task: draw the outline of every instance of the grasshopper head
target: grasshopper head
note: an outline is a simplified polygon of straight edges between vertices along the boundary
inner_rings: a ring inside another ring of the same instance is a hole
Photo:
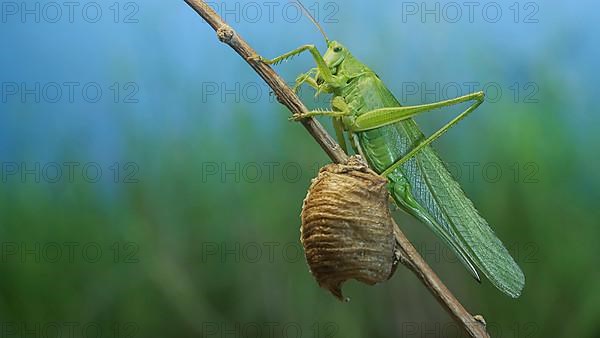
[[[336,41],[328,41],[328,49],[324,55],[324,59],[327,65],[331,70],[334,75],[337,74],[340,65],[349,55],[349,51],[343,45]]]

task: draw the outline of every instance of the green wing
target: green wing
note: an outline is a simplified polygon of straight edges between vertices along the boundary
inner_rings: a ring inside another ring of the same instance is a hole
[[[475,278],[479,279],[475,266],[499,289],[513,298],[519,297],[524,286],[525,280],[523,273],[504,246],[487,223],[480,215],[431,147],[426,147],[402,166],[396,169],[389,177],[392,195],[399,206],[424,222],[451,248]],[[360,142],[366,157],[378,172],[382,171],[394,161],[391,157],[399,157],[398,152],[402,154],[407,152],[415,141],[423,137],[414,121],[407,120],[396,124],[360,134]]]

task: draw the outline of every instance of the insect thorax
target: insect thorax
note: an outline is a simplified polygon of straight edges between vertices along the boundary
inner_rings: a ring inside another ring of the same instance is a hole
[[[340,96],[346,103],[354,116],[358,116],[368,111],[379,108],[400,105],[397,101],[379,78],[373,71],[368,70],[346,80],[346,85],[339,88],[334,91],[334,96]]]

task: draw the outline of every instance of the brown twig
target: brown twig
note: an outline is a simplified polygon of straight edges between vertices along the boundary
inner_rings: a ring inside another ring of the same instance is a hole
[[[278,74],[268,65],[254,58],[257,54],[211,7],[201,0],[184,0],[192,8],[215,30],[220,41],[228,45],[238,53],[265,81],[271,87],[279,102],[283,104],[294,114],[306,113],[307,109],[301,101]],[[463,328],[472,338],[489,338],[482,317],[478,316],[474,317],[469,313],[442,282],[420,255],[394,222],[396,240],[399,246],[401,262],[416,274],[438,301],[447,311]],[[318,121],[312,118],[303,119],[302,124],[335,163],[345,163],[349,158],[339,145],[326,131]]]

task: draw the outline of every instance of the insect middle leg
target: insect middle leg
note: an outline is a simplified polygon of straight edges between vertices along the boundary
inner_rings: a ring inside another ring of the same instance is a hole
[[[369,130],[381,127],[404,120],[412,118],[424,112],[448,106],[470,101],[476,101],[472,105],[430,136],[422,141],[410,151],[400,159],[394,163],[381,174],[386,176],[411,158],[446,132],[452,127],[482,104],[484,99],[484,92],[477,92],[453,99],[442,101],[436,103],[414,106],[383,108],[374,110],[363,114],[357,117],[350,129],[351,132],[357,132]]]
[[[336,136],[336,138],[342,149],[346,154],[348,154],[348,150],[344,134],[344,130],[342,118],[338,117],[334,117],[333,120],[333,125]]]
[[[299,89],[302,85],[306,83],[307,84],[318,91],[319,90],[319,86],[317,82],[314,78],[313,76],[315,76],[318,71],[318,68],[314,68],[309,71],[305,73],[304,73],[297,77],[293,89],[295,93],[298,93]]]
[[[352,113],[346,102],[339,96],[334,96],[331,102],[332,110],[313,110],[306,113],[300,114],[295,114],[289,119],[295,121],[299,121],[306,118],[318,116],[328,116],[334,118],[340,118],[351,115]]]

